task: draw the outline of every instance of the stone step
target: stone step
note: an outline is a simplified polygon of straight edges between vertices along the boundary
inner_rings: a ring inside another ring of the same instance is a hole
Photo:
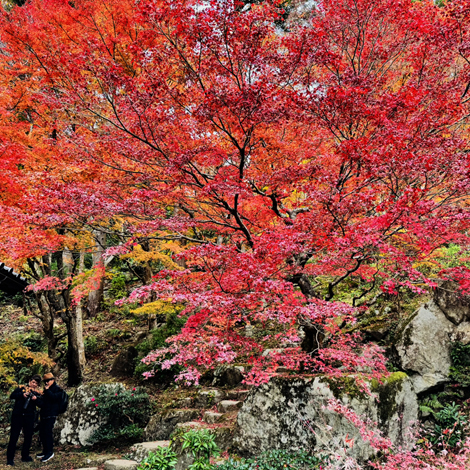
[[[192,422],[180,423],[179,422],[176,426],[176,428],[181,429],[199,429],[205,427],[203,423],[195,421]]]
[[[194,403],[196,407],[203,408],[210,408],[217,404],[225,398],[225,394],[219,390],[213,389],[215,390],[210,390],[200,391],[195,398]]]
[[[232,390],[227,393],[227,399],[232,400],[245,400],[248,395],[250,392],[250,390]]]
[[[193,398],[189,397],[185,397],[187,398],[182,398],[176,401],[175,404],[178,408],[189,408],[191,407],[193,402]]]
[[[145,429],[143,438],[148,441],[159,441],[168,439],[178,423],[190,422],[199,418],[201,411],[200,409],[171,409],[159,414],[152,416]]]
[[[104,470],[136,470],[138,463],[138,462],[132,460],[116,459],[114,460],[110,460],[105,462],[104,465]]]
[[[224,413],[235,411],[241,408],[241,407],[243,403],[242,401],[228,400],[222,400],[218,405],[218,411]]]
[[[169,447],[171,442],[166,440],[164,441],[155,441],[139,443],[132,446],[130,450],[130,454],[129,454],[131,458],[139,463],[147,457],[149,453],[154,451],[158,448],[163,447]]]
[[[101,466],[102,465],[107,461],[121,458],[119,454],[102,454],[100,455],[93,455],[89,458],[86,459],[84,463],[92,468]]]
[[[204,414],[203,418],[204,422],[208,423],[209,424],[214,424],[220,421],[224,415],[223,413],[214,412],[210,411],[206,411]]]

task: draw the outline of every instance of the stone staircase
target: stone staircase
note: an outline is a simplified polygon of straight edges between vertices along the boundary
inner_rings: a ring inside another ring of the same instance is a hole
[[[169,447],[171,434],[179,429],[187,430],[193,428],[201,429],[208,428],[215,434],[215,441],[222,452],[228,450],[232,444],[234,426],[237,414],[250,390],[230,390],[225,392],[216,389],[201,391],[194,397],[181,399],[174,403],[175,407],[152,417],[145,430],[144,437],[148,441],[133,445],[129,456],[131,460],[117,459],[109,460],[104,463],[104,470],[135,470],[140,462],[151,452],[159,447]],[[187,456],[181,453],[175,470],[184,470],[187,466]],[[91,468],[86,470],[95,470]]]

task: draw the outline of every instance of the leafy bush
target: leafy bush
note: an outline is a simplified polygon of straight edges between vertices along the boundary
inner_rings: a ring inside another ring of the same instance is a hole
[[[126,284],[126,275],[122,273],[118,273],[113,275],[110,286],[108,290],[108,294],[111,299],[118,300],[128,295]]]
[[[324,457],[311,455],[303,451],[293,453],[283,450],[273,450],[264,453],[254,458],[237,460],[231,459],[225,463],[217,467],[217,470],[284,470],[288,469],[303,470],[308,470],[319,469],[321,465],[327,463]]]
[[[195,428],[184,433],[182,440],[182,450],[186,449],[190,450],[195,460],[188,468],[188,470],[209,470],[213,467],[210,463],[210,458],[213,456],[218,456],[220,452],[215,441],[215,437],[213,433],[206,429],[196,430]]]
[[[141,462],[136,470],[169,470],[175,467],[177,460],[177,455],[172,449],[176,441],[181,441],[182,445],[181,450],[189,450],[192,454],[195,460],[188,468],[188,470],[210,470],[214,467],[210,463],[210,457],[219,455],[220,452],[215,442],[215,436],[207,429],[185,431],[181,429],[173,435],[170,447],[159,447],[153,452],[149,453],[148,457]]]
[[[104,418],[103,423],[91,436],[91,441],[95,442],[105,442],[115,440],[138,441],[142,436],[144,428],[148,421],[148,417],[150,413],[150,407],[149,396],[144,392],[139,389],[128,390],[120,386],[109,386],[103,385],[98,390],[97,395],[91,399],[90,406],[95,407],[100,415]]]
[[[433,413],[435,423],[434,430],[425,437],[436,447],[441,448],[442,446],[454,448],[460,443],[463,443],[468,433],[468,419],[460,410],[460,406],[454,403],[450,404],[446,404],[441,410]]]
[[[149,455],[141,462],[137,468],[137,470],[170,470],[174,468],[177,462],[177,456],[175,452],[169,447],[159,447],[154,451],[149,453]]]
[[[108,345],[105,341],[99,339],[95,336],[91,335],[91,336],[86,337],[84,341],[84,346],[86,354],[91,355],[92,355],[97,353]]]
[[[33,332],[33,333],[28,334],[23,340],[23,345],[33,352],[44,352],[46,345],[46,340],[44,336],[38,333]]]
[[[108,337],[113,338],[119,339],[121,340],[129,338],[131,336],[129,332],[128,331],[116,328],[111,328],[113,329],[108,329],[106,333]]]

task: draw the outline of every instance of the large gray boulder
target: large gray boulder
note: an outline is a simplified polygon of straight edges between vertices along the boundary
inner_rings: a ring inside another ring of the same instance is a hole
[[[455,329],[452,335],[452,341],[457,341],[465,345],[469,344],[470,342],[470,322],[461,322]]]
[[[457,325],[465,321],[470,321],[470,297],[467,295],[463,295],[459,287],[458,283],[451,281],[442,281],[434,291],[434,301],[448,319]]]
[[[93,405],[91,399],[95,397],[99,387],[95,385],[82,385],[70,396],[68,410],[64,414],[59,416],[55,425],[54,431],[57,441],[61,444],[88,445],[92,445],[91,437],[95,431],[99,428],[102,423],[102,419]],[[124,390],[124,385],[115,383],[104,385],[107,387],[122,387]]]
[[[330,400],[337,398],[364,420],[369,420],[378,424],[381,430],[396,444],[409,449],[414,444],[408,435],[409,428],[418,418],[418,404],[409,379],[404,373],[395,373],[382,385],[377,385],[373,393],[367,394],[354,387],[351,379],[345,378],[345,392],[321,378],[309,379],[290,379],[278,377],[252,391],[244,403],[238,415],[233,446],[239,454],[247,456],[254,455],[275,448],[293,451],[308,449],[318,452],[342,452],[361,461],[365,461],[374,455],[374,451],[368,442],[364,441],[355,425],[339,414],[326,408]],[[388,397],[379,403],[378,398]]]
[[[430,302],[421,306],[401,328],[395,347],[402,369],[412,373],[411,379],[416,393],[421,393],[447,382],[451,365],[450,349],[451,345],[451,339],[455,331],[455,326],[434,302]]]

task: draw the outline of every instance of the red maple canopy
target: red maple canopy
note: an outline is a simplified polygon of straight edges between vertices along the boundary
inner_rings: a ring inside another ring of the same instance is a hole
[[[122,237],[178,241],[180,270],[161,270],[151,284],[136,290],[129,299],[144,302],[151,296],[184,305],[188,323],[165,351],[156,352],[149,360],[163,361],[163,368],[178,363],[187,367],[180,377],[194,382],[202,369],[222,363],[247,362],[254,364],[252,380],[265,380],[280,365],[327,371],[383,371],[382,358],[371,345],[357,349],[359,338],[340,330],[376,285],[389,295],[406,288],[418,293],[434,286],[436,277],[452,277],[469,288],[468,270],[463,263],[443,271],[435,251],[452,243],[467,248],[469,219],[468,198],[470,192],[468,134],[470,67],[470,1],[458,0],[441,9],[428,1],[394,0],[323,0],[308,12],[301,3],[286,13],[284,4],[268,1],[252,5],[229,1],[96,1],[35,0],[1,16],[3,84],[1,111],[3,165],[9,166],[1,174],[11,189],[2,201],[4,247],[15,243],[17,260],[57,247],[67,230],[91,230],[98,225],[110,229],[119,218]],[[336,302],[339,289],[353,277],[360,288],[348,304]],[[271,333],[262,337],[248,333],[258,323]],[[40,244],[30,238],[35,232],[42,234]],[[304,326],[303,349],[297,327]],[[30,227],[26,233],[14,227]]]

